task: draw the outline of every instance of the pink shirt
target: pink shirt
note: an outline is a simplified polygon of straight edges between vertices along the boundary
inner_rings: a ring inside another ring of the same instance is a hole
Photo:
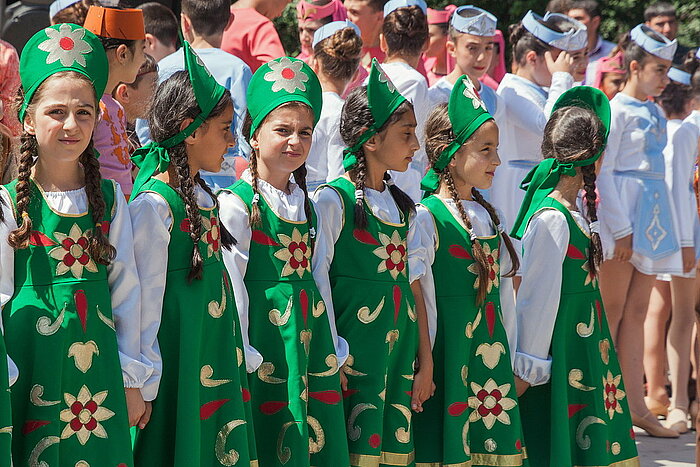
[[[131,194],[133,183],[131,171],[133,166],[130,157],[130,149],[125,112],[121,104],[108,94],[104,94],[100,102],[101,118],[94,132],[93,139],[95,148],[100,154],[99,160],[103,179],[113,179],[121,185],[121,189],[127,197]]]
[[[8,127],[11,131],[13,135],[18,136],[22,129],[15,112],[13,112],[12,106],[18,90],[21,84],[19,72],[19,57],[17,52],[12,45],[4,41],[0,40],[0,99],[4,111],[0,123]]]
[[[262,65],[276,58],[285,56],[285,52],[273,23],[269,19],[252,8],[232,8],[231,10],[234,15],[234,19],[231,25],[224,32],[221,49],[242,59],[254,72]]]

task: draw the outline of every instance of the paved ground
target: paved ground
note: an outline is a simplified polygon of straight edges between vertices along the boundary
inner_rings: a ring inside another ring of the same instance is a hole
[[[669,439],[653,438],[648,436],[641,430],[635,428],[637,443],[642,467],[655,467],[662,466],[685,467],[691,467],[695,466],[695,432],[691,431],[683,435],[677,439]]]

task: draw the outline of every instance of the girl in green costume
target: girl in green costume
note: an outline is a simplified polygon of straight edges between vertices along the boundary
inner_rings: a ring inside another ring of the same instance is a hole
[[[412,220],[414,205],[410,198],[392,182],[388,170],[406,171],[419,144],[415,134],[416,122],[412,107],[398,91],[375,60],[366,86],[354,90],[346,100],[341,118],[340,133],[346,145],[344,165],[348,173],[316,191],[322,229],[318,244],[321,255],[317,264],[320,292],[332,300],[337,319],[338,333],[348,341],[351,350],[343,369],[347,381],[344,386],[345,412],[351,466],[415,465],[412,411],[422,411],[422,403],[432,394],[432,361],[422,298],[414,296],[410,283],[407,255],[416,233]],[[417,359],[418,371],[413,370]]]
[[[311,268],[316,252],[316,216],[306,190],[306,160],[311,145],[313,129],[320,115],[322,99],[320,83],[311,68],[300,60],[282,57],[264,65],[255,72],[248,88],[248,118],[244,124],[244,131],[253,149],[250,166],[239,181],[219,194],[223,223],[239,241],[224,257],[232,278],[246,345],[252,355],[249,362],[249,378],[260,464],[266,466],[345,466],[349,464],[340,388],[339,363],[345,360],[347,345],[340,342],[327,312],[327,306],[318,290]]]
[[[544,160],[528,174],[520,187],[527,190],[512,235],[523,240],[523,280],[518,293],[518,342],[514,365],[528,454],[533,466],[639,466],[624,384],[600,295],[597,274],[602,255],[597,219],[595,183],[600,157],[605,147],[610,120],[610,105],[605,95],[597,89],[581,86],[565,92],[555,104],[553,113],[545,128],[542,150]],[[585,215],[576,207],[580,190],[584,191]]]
[[[220,254],[236,241],[220,224],[216,197],[199,176],[200,169],[215,173],[220,170],[226,150],[236,144],[230,132],[233,108],[229,92],[214,80],[186,41],[184,51],[186,71],[177,72],[159,86],[152,107],[149,124],[154,142],[136,151],[132,159],[140,168],[130,203],[139,273],[144,288],[141,326],[143,353],[155,363],[156,371],[143,390],[151,412],[150,422],[136,436],[134,455],[136,465],[201,466],[257,466],[256,456],[240,329],[230,280]]]
[[[140,354],[138,322],[140,314],[140,288],[134,258],[130,219],[122,190],[112,181],[101,180],[98,160],[92,146],[92,136],[98,117],[98,99],[107,83],[107,58],[98,37],[79,26],[64,23],[37,32],[23,49],[20,70],[25,97],[19,115],[24,127],[18,178],[0,190],[3,202],[4,235],[0,242],[0,292],[7,353],[19,370],[19,376],[12,388],[13,437],[12,456],[14,465],[133,465],[128,426],[137,424],[145,410],[140,389],[154,369]],[[5,437],[6,423],[3,419],[0,437]]]
[[[424,411],[415,417],[416,459],[418,466],[460,466],[527,465],[510,355],[509,341],[515,342],[515,302],[511,277],[518,266],[518,260],[509,238],[500,226],[499,215],[478,191],[490,188],[496,168],[501,164],[498,154],[499,130],[468,77],[463,75],[455,82],[448,105],[439,105],[426,122],[426,151],[432,166],[422,185],[429,195],[419,204],[416,222],[421,226],[421,247],[410,252],[409,263],[414,275],[419,276],[428,314],[433,345],[435,396],[424,404]]]

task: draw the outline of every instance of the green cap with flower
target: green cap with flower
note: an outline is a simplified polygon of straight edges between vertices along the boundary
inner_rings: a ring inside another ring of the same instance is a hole
[[[472,136],[475,131],[487,121],[494,118],[488,112],[484,103],[474,85],[468,76],[462,75],[456,82],[451,92],[448,108],[448,114],[456,138],[443,150],[427,172],[421,183],[421,188],[427,193],[433,193],[439,188],[440,176],[461,146]]]
[[[104,92],[107,83],[109,68],[107,56],[99,38],[89,31],[78,25],[67,23],[62,23],[44,29],[33,35],[22,50],[20,62],[20,76],[24,93],[24,100],[19,113],[20,120],[24,119],[27,108],[37,89],[49,76],[62,71],[75,71],[89,78],[95,89],[96,96],[101,97]]]
[[[181,143],[203,124],[210,115],[215,106],[219,103],[225,93],[226,89],[216,81],[201,59],[195,52],[187,41],[183,41],[183,46],[185,69],[187,70],[197,103],[201,111],[188,126],[173,136],[161,142],[153,141],[145,146],[136,150],[131,158],[135,165],[140,169],[134,184],[133,195],[137,194],[141,188],[155,173],[165,172],[170,164],[170,156],[167,150]]]
[[[268,114],[281,105],[290,102],[301,102],[306,104],[311,108],[314,115],[314,125],[318,122],[322,108],[322,89],[318,78],[312,69],[305,63],[299,59],[288,57],[281,57],[265,64],[258,68],[252,77],[247,90],[247,97],[248,111],[252,120],[252,124],[249,137],[252,136]]]
[[[405,102],[406,98],[400,93],[379,64],[374,57],[368,80],[367,89],[367,95],[368,103],[374,122],[360,137],[356,143],[351,147],[345,149],[343,163],[345,170],[351,170],[357,165],[357,153],[365,142],[366,142],[374,135],[378,133],[380,128],[386,123],[399,106]]]

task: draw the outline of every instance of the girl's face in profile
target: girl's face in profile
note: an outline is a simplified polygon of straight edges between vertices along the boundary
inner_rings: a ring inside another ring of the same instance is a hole
[[[461,146],[449,164],[451,173],[456,185],[476,188],[482,190],[490,188],[492,184],[496,169],[501,163],[497,150],[499,142],[499,128],[493,120],[489,120],[473,133],[471,137]],[[471,190],[462,190],[468,192]]]
[[[385,130],[372,138],[375,142],[371,151],[364,150],[370,164],[377,163],[383,166],[383,170],[393,170],[401,172],[405,172],[408,168],[416,151],[421,147],[416,136],[415,131],[417,124],[413,110],[409,109],[403,113],[397,121],[387,126]],[[374,159],[372,162],[368,159]]]

